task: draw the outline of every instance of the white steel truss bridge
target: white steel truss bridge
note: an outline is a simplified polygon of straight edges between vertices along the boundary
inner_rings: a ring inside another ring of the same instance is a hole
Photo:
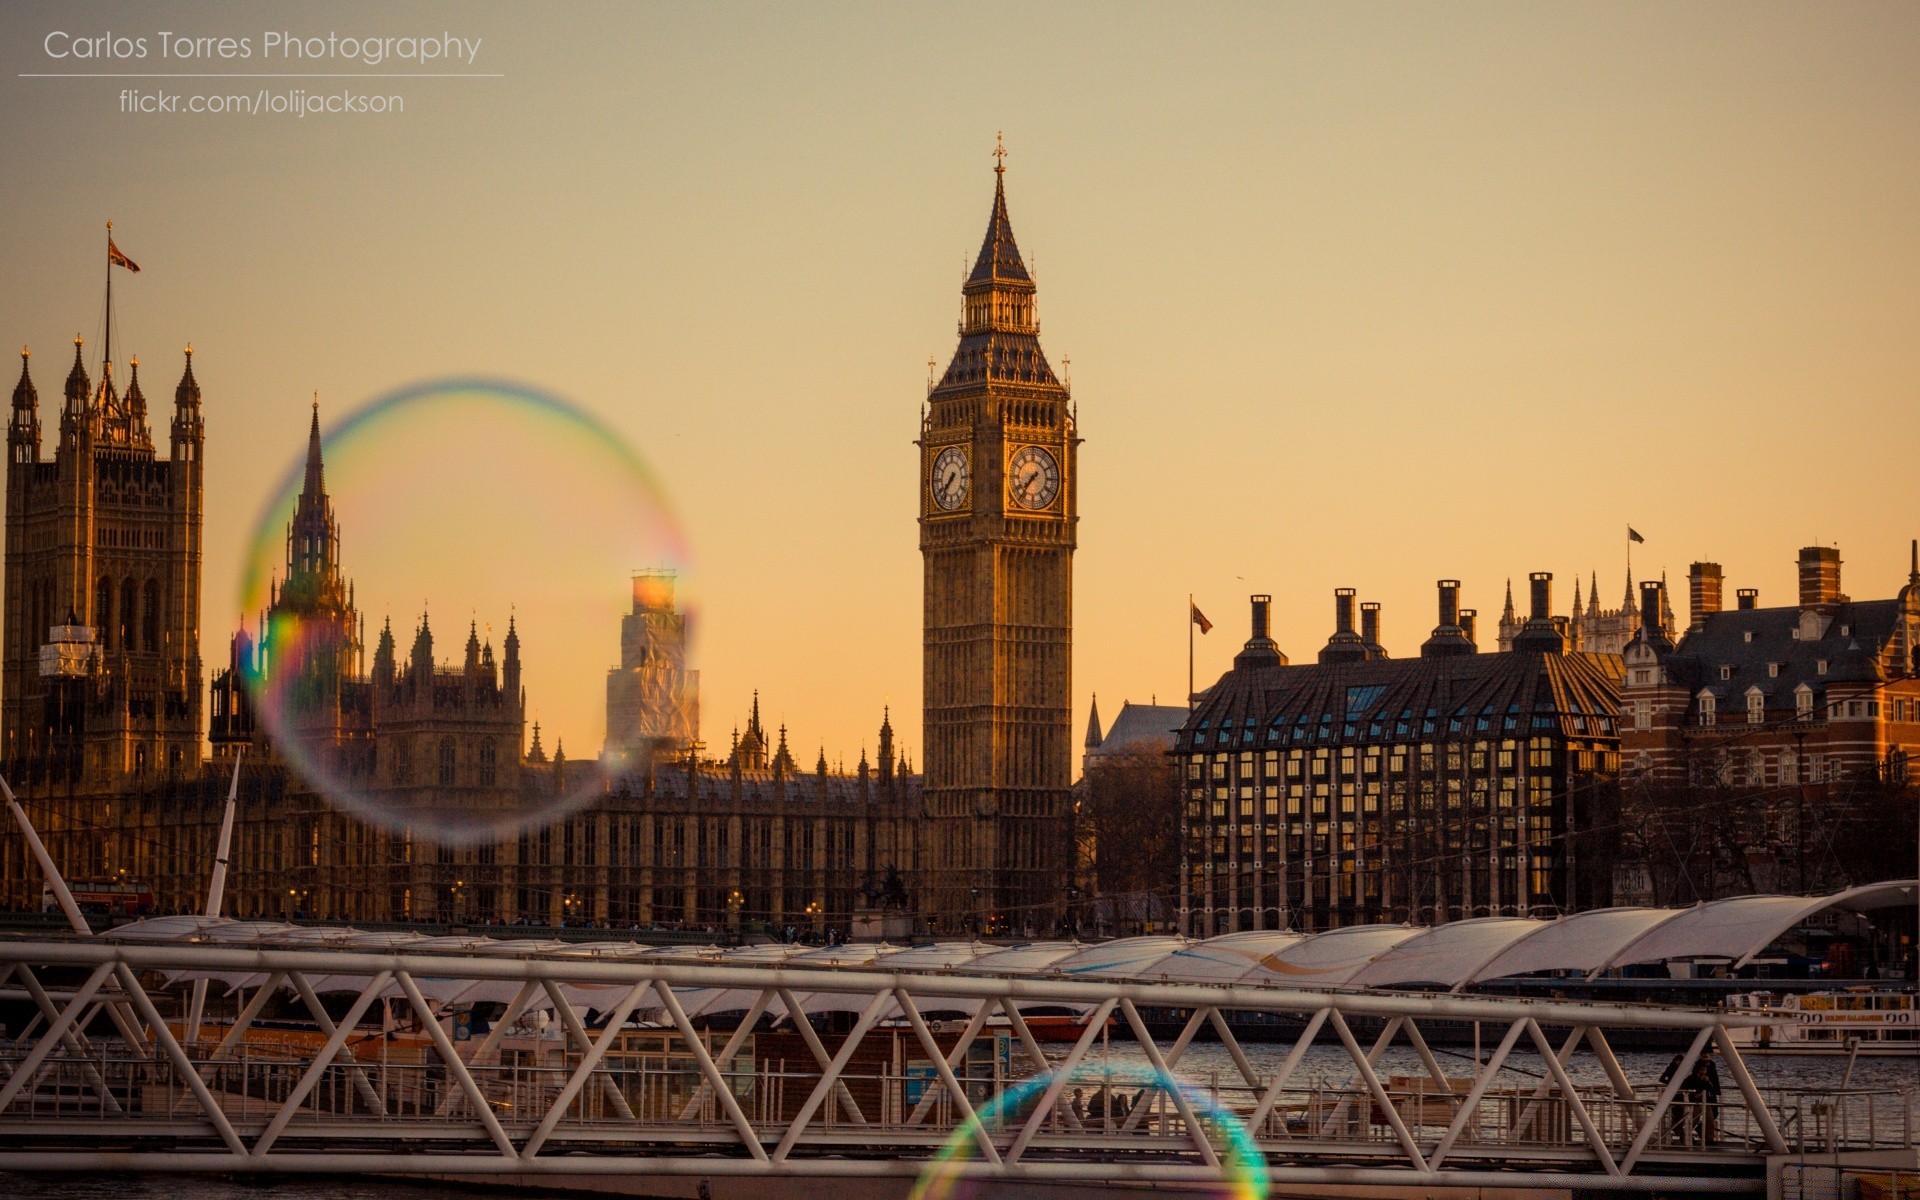
[[[1770,1154],[1913,1146],[1911,1093],[1795,1094],[1758,1085],[1727,1030],[1744,1018],[1719,1011],[1579,1002],[1058,977],[1016,978],[949,971],[717,962],[670,954],[596,957],[547,944],[303,948],[51,938],[0,942],[0,1003],[22,1017],[0,1044],[0,1169],[415,1174],[552,1182],[578,1176],[912,1179],[937,1160],[956,1173],[1029,1182],[1204,1184],[1256,1153],[1275,1183],[1533,1187],[1642,1192],[1759,1192]],[[1682,1058],[1665,1082],[1633,1078],[1613,1047],[1663,1038]],[[1702,1055],[1718,1057],[1718,1097],[1686,1084]],[[1470,1028],[1484,1035],[1471,1057],[1442,1047]],[[1203,1044],[1216,1068],[1187,1074]],[[740,1014],[702,1030],[699,1012]],[[470,1024],[456,1000],[495,1016]],[[230,985],[205,1005],[204,979]],[[1138,1068],[1115,1074],[1116,1049]]]

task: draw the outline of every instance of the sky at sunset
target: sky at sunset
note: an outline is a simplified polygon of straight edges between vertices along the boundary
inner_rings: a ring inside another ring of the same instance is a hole
[[[116,357],[136,352],[161,441],[184,342],[194,343],[207,423],[203,645],[210,673],[224,662],[252,526],[303,443],[316,390],[324,425],[392,388],[435,376],[504,376],[573,399],[637,448],[693,552],[705,741],[721,751],[755,691],[803,762],[870,753],[884,704],[917,764],[921,682],[916,427],[929,367],[953,352],[961,276],[989,216],[995,133],[1004,131],[1012,224],[1038,279],[1043,343],[1058,370],[1068,357],[1083,435],[1074,637],[1076,733],[1094,693],[1109,720],[1123,699],[1177,703],[1186,685],[1188,593],[1217,624],[1197,654],[1202,683],[1218,675],[1246,635],[1246,594],[1273,593],[1276,640],[1301,662],[1330,632],[1335,586],[1383,603],[1388,649],[1411,655],[1435,622],[1433,581],[1456,576],[1488,631],[1508,578],[1551,569],[1561,612],[1592,570],[1618,605],[1629,523],[1646,535],[1633,566],[1683,582],[1690,561],[1710,557],[1765,604],[1791,602],[1799,546],[1839,544],[1853,597],[1893,595],[1920,527],[1920,8],[1899,4],[615,5],[11,5],[0,12],[0,340],[29,345],[50,447],[75,332],[97,377],[105,220],[143,271],[116,277]],[[586,516],[551,495],[569,476],[489,461],[472,438],[412,429],[337,476],[369,480],[360,501],[340,493],[345,561],[368,619],[410,631],[424,599],[450,658],[470,621],[522,634],[531,712],[576,755],[596,749],[635,547],[631,513]],[[124,89],[222,94],[297,89],[403,96],[404,113],[307,116],[122,112]],[[471,64],[262,61],[265,32],[481,39]],[[160,31],[253,39],[251,60],[55,60],[47,34],[154,36]],[[81,72],[341,72],[336,80],[27,78]],[[461,491],[524,500],[522,519],[477,529],[461,522]],[[596,554],[605,561],[604,596],[571,592]]]

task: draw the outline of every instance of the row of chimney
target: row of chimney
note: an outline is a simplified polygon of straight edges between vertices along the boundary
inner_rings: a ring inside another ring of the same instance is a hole
[[[1335,630],[1318,656],[1321,663],[1354,662],[1389,657],[1380,639],[1380,603],[1367,601],[1359,605],[1359,628],[1354,624],[1355,588],[1340,588],[1335,590]],[[1421,648],[1422,658],[1477,654],[1477,610],[1459,607],[1460,580],[1445,579],[1438,581],[1438,624]],[[1515,648],[1560,653],[1566,646],[1565,619],[1551,616],[1551,573],[1541,572],[1531,575],[1531,616],[1515,640]],[[1253,642],[1271,646],[1268,613],[1270,597],[1257,596],[1253,598]]]
[[[1798,557],[1799,606],[1804,609],[1820,609],[1847,603],[1849,598],[1840,591],[1842,558],[1835,547],[1808,546],[1802,549]],[[1724,579],[1721,565],[1713,562],[1694,562],[1689,569],[1690,627],[1699,628],[1707,615],[1723,611]],[[1738,610],[1757,609],[1758,589],[1743,588],[1736,591]]]

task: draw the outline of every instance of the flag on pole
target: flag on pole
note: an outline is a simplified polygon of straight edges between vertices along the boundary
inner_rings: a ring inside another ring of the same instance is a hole
[[[1637,543],[1644,543],[1645,538],[1629,525],[1628,532],[1630,542]]]
[[[1190,599],[1190,614],[1191,622],[1198,627],[1203,635],[1209,632],[1213,625]]]
[[[110,265],[118,265],[134,273],[138,273],[141,267],[119,250],[110,236],[109,241],[109,255]]]

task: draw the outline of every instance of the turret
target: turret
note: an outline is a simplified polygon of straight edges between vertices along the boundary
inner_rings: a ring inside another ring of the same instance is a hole
[[[372,678],[375,683],[390,688],[394,682],[395,670],[395,641],[391,628],[390,617],[383,624],[373,659]]]
[[[478,673],[480,665],[480,643],[477,630],[477,617],[470,622],[470,635],[465,647],[465,654],[463,669],[470,682]]]
[[[424,610],[410,654],[410,667],[415,679],[415,686],[423,690],[418,694],[426,701],[430,701],[434,668],[433,641],[427,614]]]
[[[174,414],[171,429],[171,453],[175,461],[199,460],[204,442],[204,424],[201,411],[201,392],[193,372],[193,348],[189,343],[185,348],[185,363],[182,375],[176,387]]]
[[[11,417],[9,428],[10,461],[16,463],[28,463],[38,461],[41,433],[37,412],[38,398],[29,370],[30,351],[24,346],[21,351],[22,367],[20,377],[13,392]]]
[[[521,681],[520,645],[514,617],[510,614],[509,629],[503,643],[504,657],[502,668],[502,688],[510,703],[517,703],[520,697]]]
[[[890,722],[890,708],[883,707],[883,721],[879,731],[877,754],[878,780],[883,790],[891,786],[894,772],[893,751],[893,732]]]

